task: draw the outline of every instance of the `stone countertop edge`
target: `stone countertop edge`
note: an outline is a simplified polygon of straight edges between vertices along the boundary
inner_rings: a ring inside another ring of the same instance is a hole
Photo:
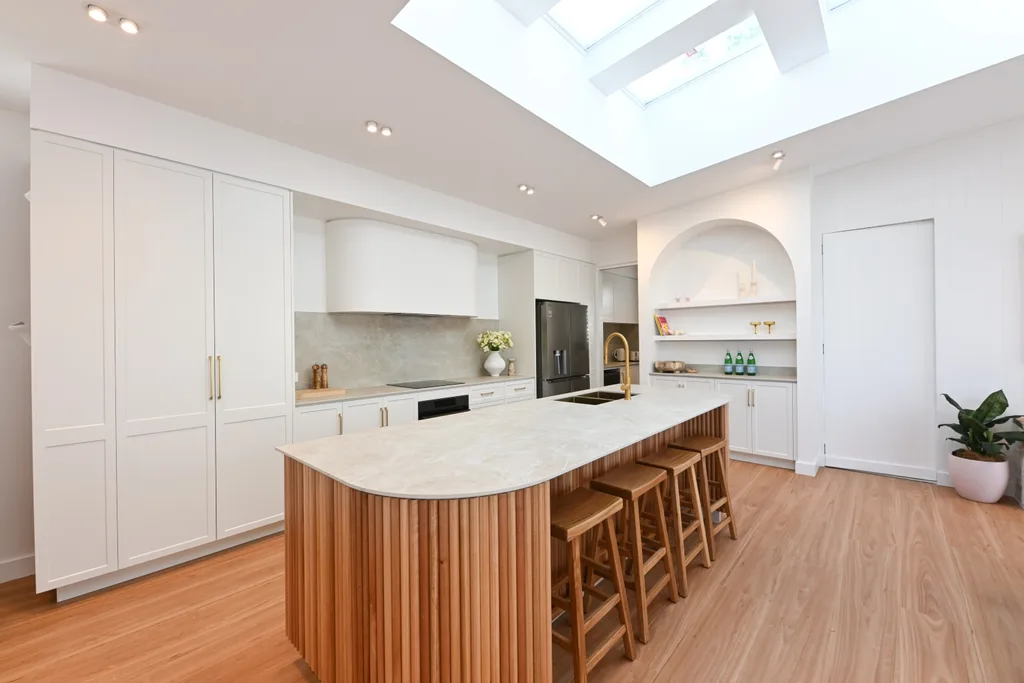
[[[474,411],[367,432],[332,437],[279,447],[281,453],[351,488],[373,495],[412,499],[462,499],[503,494],[541,484],[729,403],[729,395],[713,392],[682,392],[675,389],[644,386],[636,388],[633,401],[620,400],[597,406],[561,402],[553,398],[519,402],[481,411]]]
[[[483,376],[464,378],[451,378],[444,381],[460,382],[460,385],[454,385],[415,389],[387,386],[378,386],[347,389],[345,394],[329,398],[322,398],[296,399],[295,406],[302,407],[325,404],[338,403],[352,400],[402,394],[417,393],[456,389],[460,386],[471,386],[485,384],[513,382],[523,380],[535,380],[533,376],[528,375],[504,376],[497,377]]]

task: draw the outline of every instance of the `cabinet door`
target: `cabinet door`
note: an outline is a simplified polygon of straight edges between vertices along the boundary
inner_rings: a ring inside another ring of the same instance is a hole
[[[651,375],[650,378],[650,382],[652,386],[671,388],[680,388],[680,380],[674,377],[658,376]]]
[[[341,434],[340,410],[337,404],[330,405],[304,409],[296,412],[296,422],[294,426],[294,435],[293,439],[295,443],[334,436]]]
[[[686,378],[684,381],[684,388],[689,391],[706,392],[714,392],[714,380],[707,378]]]
[[[734,451],[748,453],[752,452],[752,445],[750,423],[751,386],[749,382],[730,380],[717,380],[716,387],[718,391],[729,395],[731,399],[729,406],[730,428],[730,449]]]
[[[795,460],[792,385],[780,382],[762,382],[752,384],[751,424],[753,443],[753,452],[758,455]]]
[[[291,204],[289,191],[217,174],[214,179],[215,233],[217,397],[217,515],[218,539],[282,520],[284,513],[283,457],[275,448],[290,441],[294,386],[292,374],[291,243]]]
[[[595,301],[596,291],[595,272],[595,268],[593,264],[582,262],[577,262],[577,294],[579,302],[592,308]]]
[[[607,322],[614,322],[614,275],[607,273],[601,273],[600,299],[601,309],[601,320]]]
[[[31,201],[30,260],[33,490],[36,588],[39,593],[118,569],[117,542],[115,402],[115,332],[113,182],[113,149],[33,130],[31,134]]]
[[[418,421],[418,396],[415,394],[403,396],[386,398],[383,402],[385,410],[385,426],[396,426]]]
[[[374,430],[383,427],[384,421],[384,416],[382,402],[378,399],[346,402],[343,404],[342,415],[343,434],[349,434]]]
[[[215,408],[213,379],[214,347],[214,291],[212,173],[132,153],[115,151],[115,279],[116,317],[118,546],[121,569],[212,541],[216,536]]]
[[[638,324],[638,281],[630,278],[621,278],[623,282],[622,285],[622,293],[623,304],[622,322]]]
[[[541,252],[535,252],[534,268],[535,294],[537,299],[564,300],[560,296],[560,280],[559,265],[557,257]]]

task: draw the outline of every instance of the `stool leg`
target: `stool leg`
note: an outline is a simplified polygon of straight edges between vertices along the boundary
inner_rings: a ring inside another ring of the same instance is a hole
[[[670,475],[670,501],[676,539],[677,539],[680,577],[680,594],[685,598],[689,594],[686,560],[686,553],[683,532],[679,478],[674,475]]]
[[[569,577],[569,614],[571,629],[572,654],[574,673],[574,679],[576,683],[587,683],[587,671],[586,634],[584,629],[583,592],[583,585],[581,571],[581,539],[577,537],[570,540],[569,545],[570,556]]]
[[[627,505],[630,509],[629,521],[630,525],[630,534],[632,542],[630,550],[638,615],[636,639],[645,644],[649,641],[649,629],[646,578],[644,571],[643,544],[639,500],[628,501]]]
[[[623,643],[625,655],[630,660],[634,660],[636,656],[634,637],[622,567],[614,525],[610,518],[605,523],[609,537],[609,561],[614,579],[615,589],[619,596],[619,613],[620,623],[624,626]]]
[[[703,508],[700,495],[698,493],[698,486],[696,470],[693,466],[688,471],[694,514],[698,524],[700,540],[702,551],[702,565],[708,569],[711,565],[711,559],[709,553],[708,536],[705,524]]]
[[[657,488],[651,492],[655,499],[656,512],[658,525],[658,534],[661,543],[665,549],[664,561],[664,567],[669,576],[670,601],[674,603],[678,601],[679,591],[676,578],[669,535],[666,520],[662,492]]]
[[[707,535],[709,557],[712,561],[716,560],[716,543],[713,524],[711,517],[711,505],[709,487],[709,475],[706,460],[702,457],[699,464],[700,470],[700,502],[703,509],[703,514]]]
[[[730,535],[733,540],[738,539],[738,527],[732,505],[732,498],[730,488],[728,471],[729,467],[727,451],[723,449],[718,452],[718,457],[720,466],[723,492],[727,502],[723,506],[729,518],[729,525]]]

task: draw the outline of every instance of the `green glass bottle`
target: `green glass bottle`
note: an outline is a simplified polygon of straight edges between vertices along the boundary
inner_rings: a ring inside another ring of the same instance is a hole
[[[747,359],[746,367],[746,371],[747,375],[756,375],[757,369],[755,357],[751,349]]]
[[[727,350],[724,363],[724,374],[733,374],[733,361],[732,357],[731,352]]]
[[[744,375],[744,357],[741,350],[738,350],[734,358],[734,375]]]

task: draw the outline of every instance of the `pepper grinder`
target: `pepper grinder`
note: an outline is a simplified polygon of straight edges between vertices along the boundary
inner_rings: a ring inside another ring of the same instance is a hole
[[[319,364],[315,364],[312,366],[313,376],[313,389],[318,391],[321,387],[322,377],[321,371],[321,367]]]
[[[321,364],[321,389],[329,389],[328,374],[328,368],[327,364]]]

